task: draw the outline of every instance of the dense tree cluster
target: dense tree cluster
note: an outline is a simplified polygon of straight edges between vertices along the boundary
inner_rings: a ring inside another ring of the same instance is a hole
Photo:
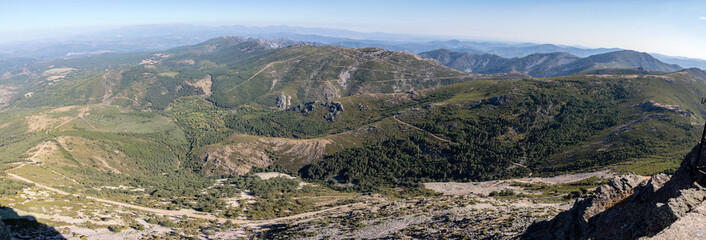
[[[486,180],[507,177],[504,171],[510,160],[516,158],[519,152],[504,145],[439,145],[430,142],[422,136],[413,136],[403,139],[393,139],[357,148],[350,148],[326,157],[323,161],[305,167],[300,171],[303,177],[316,180],[327,180],[332,179],[341,183],[352,183],[362,190],[368,190],[375,189],[381,186],[396,186],[407,185],[421,181],[466,180]]]
[[[663,144],[663,139],[689,146],[693,128],[679,117],[656,113],[642,118],[643,123],[634,130],[621,132],[623,140],[617,141],[607,150],[582,152],[580,156],[563,154],[568,151],[573,151],[600,132],[641,116],[640,109],[633,106],[637,93],[619,84],[582,81],[565,81],[560,82],[522,82],[514,87],[513,91],[469,103],[428,106],[421,109],[400,114],[400,119],[453,142],[448,144],[429,141],[430,137],[414,136],[406,138],[395,138],[347,149],[326,157],[320,162],[312,164],[301,170],[302,176],[316,180],[355,184],[357,188],[367,189],[388,185],[396,186],[407,182],[461,180],[485,180],[526,175],[532,169],[534,174],[546,174],[566,172],[613,164],[676,147]],[[526,167],[509,166],[513,163],[525,163]]]

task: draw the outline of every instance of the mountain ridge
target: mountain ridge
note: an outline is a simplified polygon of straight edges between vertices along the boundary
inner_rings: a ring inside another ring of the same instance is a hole
[[[456,207],[476,213],[476,198],[443,197],[424,187],[426,182],[460,182],[484,188],[472,182],[485,181],[488,185],[506,187],[479,193],[478,197],[494,204],[510,197],[519,201],[571,201],[604,181],[595,178],[555,185],[510,183],[515,177],[540,177],[601,170],[647,174],[672,171],[678,164],[677,159],[692,147],[705,114],[699,101],[706,91],[706,73],[696,68],[667,73],[635,69],[599,69],[573,75],[541,79],[517,73],[491,75],[463,73],[417,55],[374,48],[355,49],[230,36],[211,39],[198,44],[161,51],[129,54],[119,53],[26,64],[0,77],[0,89],[12,92],[9,106],[0,111],[0,167],[13,176],[82,197],[67,199],[74,202],[101,199],[156,209],[196,211],[199,215],[248,221],[286,218],[305,214],[321,220],[321,209],[342,208],[342,218],[362,219],[352,222],[329,218],[325,226],[344,229],[382,226],[367,224],[370,208],[389,209],[390,198],[401,199],[417,198],[440,210],[429,215],[425,225],[403,224],[416,228],[436,227],[441,220],[451,231],[433,233],[392,229],[389,236],[398,232],[421,238],[440,238],[461,232],[482,238],[511,229],[513,235],[526,228],[532,219],[546,219],[545,211],[505,222],[489,223],[493,230],[469,227],[489,217],[484,211],[469,221],[466,213],[444,220],[434,216]],[[26,191],[38,190],[0,175],[0,182],[10,190],[4,199],[20,209],[53,214],[75,214],[79,206],[46,210],[23,204],[27,199]],[[516,71],[527,71],[540,66],[562,66],[582,60],[567,53],[552,53],[514,59]],[[128,218],[105,229],[140,228],[141,224],[175,226],[164,218],[140,213],[138,224]],[[263,226],[264,235],[279,232],[290,223],[277,221],[275,227]],[[406,219],[428,213],[425,207],[415,206],[412,213],[402,208]],[[435,199],[463,200],[451,207]],[[45,206],[65,206],[64,199],[56,203],[39,202]],[[168,217],[181,225],[190,219]],[[498,218],[512,214],[506,211],[497,213]],[[370,206],[368,200],[381,202]]]
[[[141,25],[102,31],[68,37],[45,40],[27,41],[0,44],[0,58],[21,57],[28,57],[44,60],[60,57],[70,57],[99,54],[107,52],[127,52],[160,51],[175,47],[196,44],[218,36],[239,35],[251,38],[265,38],[269,39],[286,38],[295,41],[357,48],[376,47],[394,51],[404,51],[418,53],[444,48],[456,51],[480,54],[489,53],[508,58],[523,57],[535,53],[566,52],[581,57],[622,50],[618,48],[591,48],[551,44],[521,43],[475,40],[454,40],[448,37],[441,37],[380,33],[364,33],[338,29],[314,28],[283,26],[256,27],[239,25],[221,26],[203,26],[184,24]],[[695,67],[706,68],[704,59],[688,59],[654,54],[659,60],[679,64],[685,67]]]
[[[489,74],[517,72],[536,77],[554,77],[575,74],[598,69],[629,68],[644,68],[654,71],[671,72],[684,69],[676,64],[665,64],[648,54],[629,50],[625,50],[594,55],[582,58],[566,53],[537,53],[519,58],[504,58],[496,55],[488,54],[481,55],[455,52],[445,49],[440,49],[435,51],[420,53],[421,57],[434,59],[445,65],[463,72]]]

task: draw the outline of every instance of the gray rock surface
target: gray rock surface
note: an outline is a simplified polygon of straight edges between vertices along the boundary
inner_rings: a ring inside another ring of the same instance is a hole
[[[706,189],[693,182],[701,177],[693,168],[698,147],[693,149],[686,157],[679,168],[671,178],[663,174],[659,174],[648,179],[632,174],[614,178],[610,183],[597,189],[596,194],[577,201],[571,209],[561,213],[551,220],[532,224],[521,238],[526,239],[634,239],[647,236],[652,236],[660,232],[701,205],[706,198]]]
[[[706,239],[706,203],[702,203],[702,204],[673,223],[666,229],[651,238],[643,238],[646,239],[670,240],[672,239]]]
[[[281,92],[279,96],[274,100],[276,101],[275,103],[276,107],[282,110],[286,109],[287,107],[291,105],[291,96],[284,95],[286,94],[282,92]]]

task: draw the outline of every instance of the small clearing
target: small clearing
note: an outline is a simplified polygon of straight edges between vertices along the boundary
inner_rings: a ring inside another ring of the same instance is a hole
[[[186,65],[194,65],[195,63],[196,62],[192,59],[184,59],[186,60],[181,60],[176,62],[177,64]]]
[[[35,115],[29,116],[25,118],[28,125],[28,132],[33,132],[49,128],[59,123],[69,122],[73,119],[70,117],[65,117],[53,118],[48,116],[44,114]]]
[[[55,142],[49,141],[45,142],[37,145],[28,151],[29,155],[31,156],[27,159],[34,163],[40,162],[45,159],[48,159],[49,155],[53,154],[60,149],[58,147]]]
[[[15,88],[7,86],[0,85],[0,107],[2,107],[7,106],[8,102],[12,99],[13,95],[16,94]]]
[[[78,69],[70,68],[53,68],[48,70],[47,70],[42,73],[42,76],[63,75],[65,75],[73,71],[77,70]]]
[[[70,68],[54,68],[44,71],[41,75],[47,79],[45,80],[52,81],[56,81],[64,78],[70,73],[78,69]]]
[[[206,75],[204,78],[196,80],[195,82],[189,82],[187,81],[186,83],[191,86],[201,88],[203,91],[205,95],[210,95],[212,92],[212,78],[210,75]]]
[[[255,176],[257,176],[264,180],[267,180],[273,178],[279,177],[283,177],[291,179],[293,179],[295,178],[287,174],[275,172],[264,172],[262,173],[256,173]]]

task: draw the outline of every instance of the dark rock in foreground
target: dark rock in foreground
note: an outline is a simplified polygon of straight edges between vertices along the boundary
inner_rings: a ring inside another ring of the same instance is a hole
[[[0,240],[7,240],[11,239],[9,232],[6,227],[2,221],[0,221]]]
[[[614,178],[608,185],[600,186],[594,195],[577,201],[571,209],[561,213],[551,220],[535,223],[529,227],[521,239],[634,239],[647,236],[653,236],[668,227],[674,222],[694,209],[706,199],[706,189],[695,183],[702,175],[694,170],[698,146],[686,156],[679,168],[671,178],[663,174],[656,175],[649,179],[632,174]]]

